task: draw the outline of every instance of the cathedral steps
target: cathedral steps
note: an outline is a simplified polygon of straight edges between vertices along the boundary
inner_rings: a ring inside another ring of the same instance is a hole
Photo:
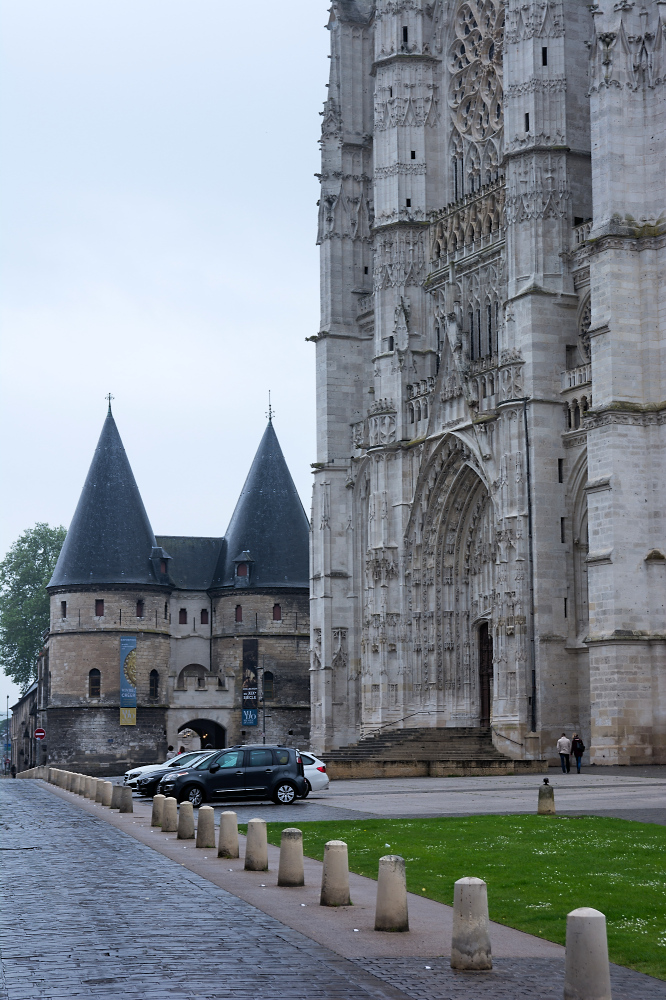
[[[491,728],[469,727],[451,728],[426,728],[383,731],[361,739],[358,743],[322,754],[330,779],[345,778],[445,776],[533,773],[544,773],[547,769],[547,762],[536,760],[515,760],[503,754],[493,745]]]

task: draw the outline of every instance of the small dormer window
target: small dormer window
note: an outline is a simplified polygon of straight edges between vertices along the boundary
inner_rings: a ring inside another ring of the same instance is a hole
[[[247,563],[240,562],[237,567],[237,576],[242,577],[248,577],[248,567]]]
[[[167,563],[165,559],[161,559],[163,560],[160,560],[160,573],[164,575],[168,574],[167,573]]]

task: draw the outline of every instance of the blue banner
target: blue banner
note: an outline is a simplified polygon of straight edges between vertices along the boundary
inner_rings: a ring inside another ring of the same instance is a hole
[[[120,725],[136,725],[136,708],[137,704],[136,685],[137,678],[136,661],[136,651],[137,639],[133,636],[121,636],[120,641]]]

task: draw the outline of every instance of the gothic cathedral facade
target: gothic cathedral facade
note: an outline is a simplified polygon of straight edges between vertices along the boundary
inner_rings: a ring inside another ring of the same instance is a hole
[[[319,240],[321,251],[321,328],[316,338],[318,411],[311,559],[311,684],[313,745],[332,750],[385,726],[491,727],[497,749],[518,758],[552,757],[561,730],[581,732],[594,764],[666,762],[666,481],[666,5],[663,0],[598,0],[333,0],[330,20],[331,66],[323,117]]]

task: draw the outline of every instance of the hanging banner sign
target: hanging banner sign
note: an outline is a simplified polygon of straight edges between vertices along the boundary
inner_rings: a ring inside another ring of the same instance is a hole
[[[120,725],[136,725],[136,708],[137,704],[136,687],[137,674],[136,667],[136,652],[137,638],[132,636],[121,636],[120,641]]]
[[[247,727],[258,726],[258,639],[243,639],[243,669],[242,692],[242,726]]]

